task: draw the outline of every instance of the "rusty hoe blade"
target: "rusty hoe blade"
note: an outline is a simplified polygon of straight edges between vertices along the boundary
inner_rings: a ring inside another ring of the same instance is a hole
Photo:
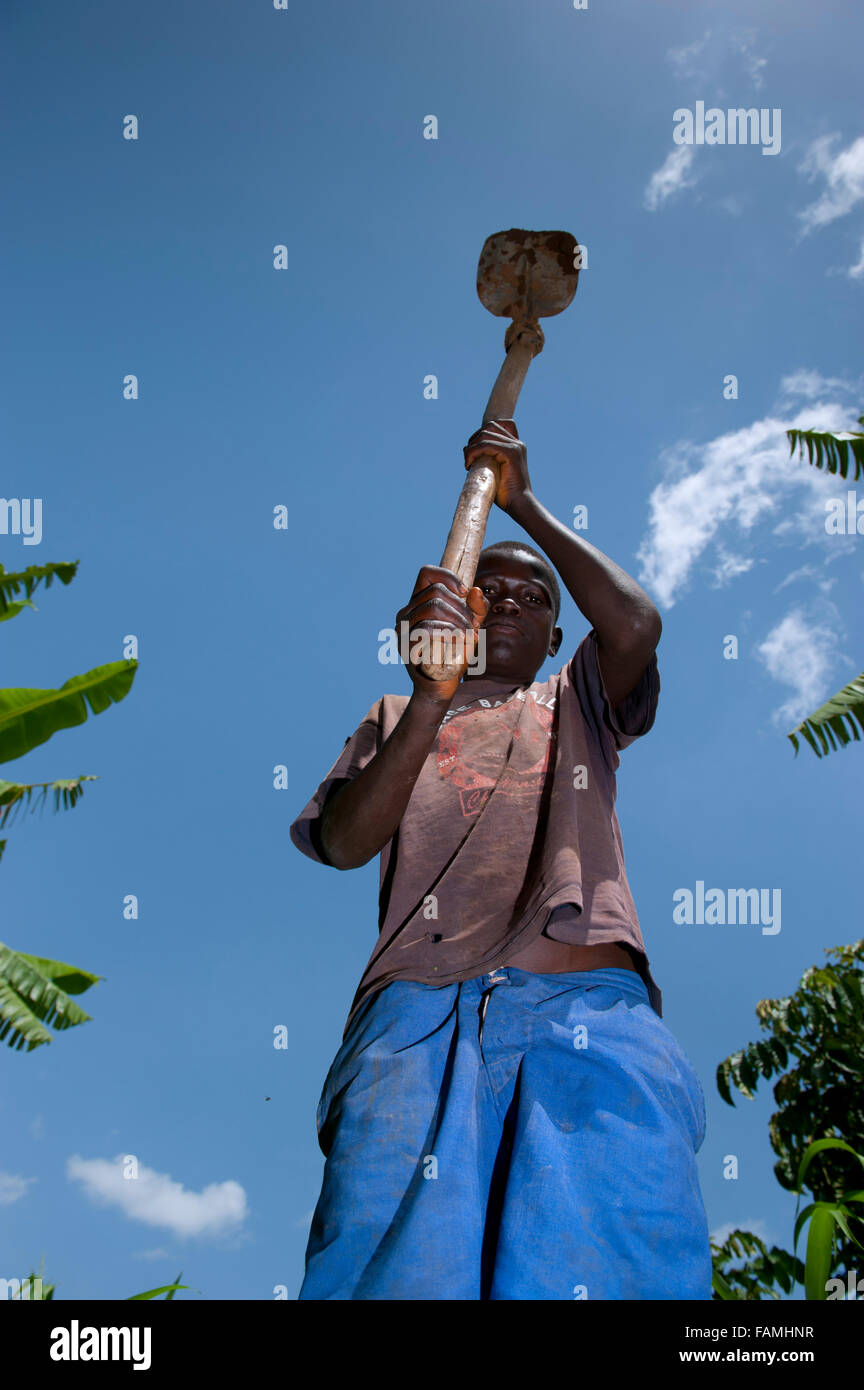
[[[571,303],[579,283],[576,259],[578,244],[571,234],[559,231],[534,232],[520,229],[511,229],[491,235],[484,244],[478,264],[477,291],[481,302],[493,315],[511,318],[515,325],[533,326],[542,336],[537,319],[559,314]]]
[[[561,313],[572,302],[578,283],[577,253],[579,245],[570,233],[559,231],[533,231],[512,229],[491,235],[484,244],[478,265],[477,290],[482,303],[492,314],[512,319],[505,335],[506,356],[484,412],[483,422],[493,419],[512,419],[516,402],[531,360],[543,349],[544,336],[538,320]]]

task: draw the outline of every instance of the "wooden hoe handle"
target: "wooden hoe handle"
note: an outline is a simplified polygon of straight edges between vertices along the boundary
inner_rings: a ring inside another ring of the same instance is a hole
[[[457,505],[440,566],[453,571],[468,589],[472,586],[483,544],[488,517],[496,495],[499,481],[499,466],[493,458],[480,457],[474,460],[468,471]],[[533,357],[543,349],[543,334],[536,320],[532,322],[512,323],[505,338],[506,356],[493,388],[483,416],[483,425],[492,420],[513,418],[517,400]],[[444,647],[436,654],[434,635],[431,640],[433,655],[442,657],[420,667],[422,674],[433,680],[454,679],[461,668],[461,661],[447,663]],[[446,639],[454,630],[442,628],[442,636]]]

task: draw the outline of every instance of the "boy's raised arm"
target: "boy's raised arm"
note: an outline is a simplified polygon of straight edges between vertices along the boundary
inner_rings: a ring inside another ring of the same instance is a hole
[[[475,456],[494,454],[501,466],[496,504],[519,523],[550,560],[577,606],[597,633],[599,661],[607,693],[613,707],[633,691],[661,636],[662,622],[658,609],[637,582],[601,551],[566,528],[534,495],[527,467],[526,445],[518,439],[514,421],[492,421],[471,437],[465,451],[466,468]]]

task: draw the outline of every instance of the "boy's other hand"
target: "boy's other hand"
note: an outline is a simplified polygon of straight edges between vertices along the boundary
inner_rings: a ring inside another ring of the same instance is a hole
[[[479,587],[466,588],[452,571],[438,566],[427,565],[421,568],[410,601],[396,614],[396,629],[401,653],[416,693],[423,701],[446,709],[459,687],[461,680],[476,649],[476,635],[486,616],[489,604]],[[423,675],[420,662],[410,661],[411,639],[416,628],[439,628],[464,633],[465,658],[455,678],[444,681],[433,680]],[[402,622],[408,622],[408,644],[402,644]]]
[[[483,456],[492,456],[500,465],[499,481],[495,499],[496,504],[507,513],[526,494],[531,492],[531,483],[527,468],[527,451],[524,442],[519,440],[515,422],[511,420],[498,420],[488,422],[471,436],[463,451],[467,470],[473,461]]]

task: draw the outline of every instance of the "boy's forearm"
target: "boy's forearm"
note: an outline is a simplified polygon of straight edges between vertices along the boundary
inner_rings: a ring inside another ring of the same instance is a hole
[[[340,870],[360,867],[374,857],[394,835],[401,821],[418,778],[448,707],[445,703],[424,700],[414,693],[398,723],[378,753],[355,778],[337,790],[327,802],[321,819],[320,834],[322,848],[329,863]]]
[[[646,633],[659,633],[662,624],[658,610],[644,590],[621,568],[595,547],[564,527],[531,492],[526,492],[507,510],[549,558],[577,606],[596,631],[602,645],[609,649],[625,650],[636,642],[644,640]]]

